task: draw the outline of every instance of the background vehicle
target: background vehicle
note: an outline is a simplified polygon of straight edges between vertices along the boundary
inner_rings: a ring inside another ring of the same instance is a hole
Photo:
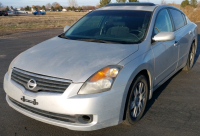
[[[7,95],[6,99],[9,105],[23,114],[35,119],[51,124],[75,130],[82,130],[89,131],[116,125],[122,122],[126,124],[133,125],[142,118],[148,99],[151,99],[154,91],[177,72],[181,69],[188,71],[193,67],[197,44],[197,26],[188,19],[183,12],[173,6],[165,5],[156,5],[152,3],[114,3],[98,9],[89,13],[71,27],[65,27],[64,33],[58,36],[41,43],[24,52],[15,58],[10,65],[4,79],[4,89]]]
[[[6,11],[0,11],[0,16],[8,16],[8,12]]]
[[[35,12],[31,13],[34,15],[46,15],[46,12],[37,11]]]
[[[3,13],[4,16],[8,16],[8,12],[6,11],[4,12]]]

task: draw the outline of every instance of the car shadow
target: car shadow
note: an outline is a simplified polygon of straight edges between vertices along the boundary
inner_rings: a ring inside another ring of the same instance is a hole
[[[165,89],[174,77],[178,75],[181,71],[180,69],[176,74],[175,74],[162,85],[157,89],[154,91],[152,99],[148,101],[147,106],[146,104],[146,109],[145,109],[143,117],[145,115],[152,106],[156,100],[157,100],[160,95]],[[195,56],[194,65],[195,65],[200,55],[200,43],[198,43],[197,47],[197,51]],[[198,39],[200,39],[200,33],[198,36]]]
[[[196,42],[198,43],[197,48],[196,54],[195,57],[194,64],[195,66],[196,62],[198,59],[200,55],[200,43]],[[198,34],[198,39],[196,40],[200,39],[200,34]]]
[[[175,74],[162,85],[157,89],[154,91],[152,99],[150,99],[147,103],[143,116],[145,115],[152,106],[156,100],[157,100],[160,95],[170,83],[174,77],[178,75],[181,71],[180,69],[176,74]]]

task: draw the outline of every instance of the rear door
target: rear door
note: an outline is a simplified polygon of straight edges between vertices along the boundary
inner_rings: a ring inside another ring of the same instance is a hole
[[[188,56],[189,48],[191,44],[189,42],[191,38],[191,33],[189,29],[189,25],[187,25],[187,22],[185,18],[185,15],[178,10],[174,9],[172,9],[170,8],[169,10],[173,19],[173,20],[175,27],[176,43],[177,48],[178,46],[179,51],[178,60],[178,64],[177,68],[183,67],[184,66],[186,61],[187,61]]]
[[[155,77],[154,86],[158,85],[158,84],[172,73],[175,71],[177,65],[178,57],[178,47],[173,45],[175,44],[175,40],[171,40],[173,41],[154,42],[152,45],[152,50],[154,54],[155,60]],[[162,9],[158,14],[156,20],[154,28],[153,36],[161,32],[172,32],[174,31],[173,26],[172,19],[171,21],[170,15],[167,9]]]

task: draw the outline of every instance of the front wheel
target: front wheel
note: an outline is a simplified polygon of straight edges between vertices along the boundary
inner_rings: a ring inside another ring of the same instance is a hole
[[[192,68],[194,64],[195,54],[196,50],[195,49],[195,44],[194,42],[191,46],[188,57],[186,65],[183,69],[185,71],[190,71]]]
[[[132,87],[130,89],[127,99],[125,115],[125,118],[124,123],[128,125],[133,125],[139,120],[140,120],[143,115],[146,105],[148,98],[148,94],[149,90],[147,80],[145,76],[143,75],[138,75],[134,81]]]

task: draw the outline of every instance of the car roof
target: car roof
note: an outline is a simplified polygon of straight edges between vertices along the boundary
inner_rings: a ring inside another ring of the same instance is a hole
[[[97,10],[128,10],[143,11],[147,11],[154,12],[155,9],[159,7],[160,8],[172,8],[178,10],[184,14],[181,10],[176,7],[169,5],[158,5],[153,3],[147,2],[131,2],[127,3],[115,3],[107,4],[106,6],[96,9]]]
[[[153,3],[147,2],[130,2],[128,3],[112,3],[100,8],[96,9],[97,10],[133,10],[148,11],[154,11],[155,8],[159,6]]]
[[[105,5],[108,6],[121,6],[125,5],[130,6],[155,6],[155,4],[150,2],[131,2],[127,3],[112,3]]]

